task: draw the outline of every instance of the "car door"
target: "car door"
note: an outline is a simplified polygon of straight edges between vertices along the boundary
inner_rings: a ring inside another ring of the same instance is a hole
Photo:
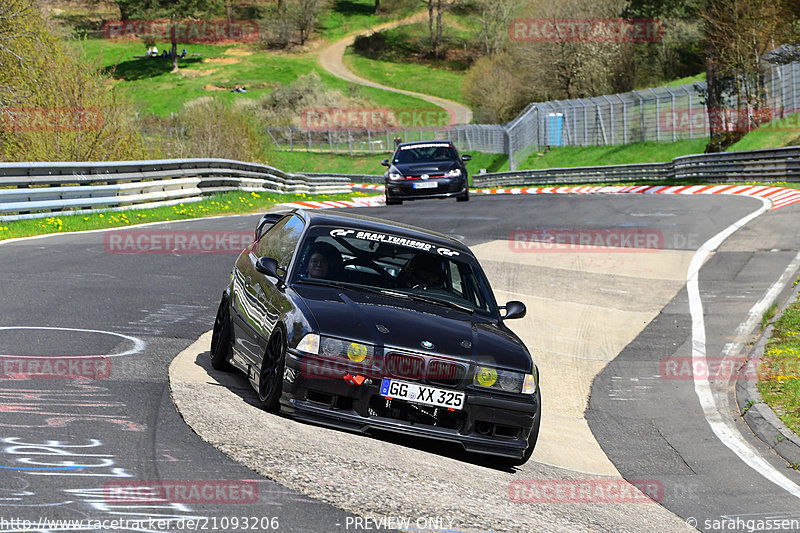
[[[279,221],[263,235],[247,254],[243,254],[237,265],[238,277],[242,285],[241,295],[234,307],[234,325],[236,336],[235,349],[246,358],[249,365],[259,364],[265,352],[267,342],[275,326],[287,309],[288,301],[278,279],[261,273],[256,270],[256,262],[263,257],[275,258],[283,272],[287,271],[305,225],[302,219],[295,215],[289,215]]]

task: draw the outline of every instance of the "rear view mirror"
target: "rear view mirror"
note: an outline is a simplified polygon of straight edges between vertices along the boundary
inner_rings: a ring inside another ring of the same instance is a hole
[[[381,161],[381,165],[386,167],[390,166],[389,160],[387,159],[385,159]]]
[[[519,301],[508,301],[505,306],[501,306],[500,309],[506,311],[505,316],[502,317],[503,320],[522,318],[526,315],[526,307],[524,303]]]
[[[283,281],[282,277],[278,273],[278,262],[274,258],[266,257],[262,257],[256,262],[255,266],[256,270],[261,273],[278,279],[281,281]]]
[[[471,161],[472,157],[470,156],[472,155],[466,154],[462,156],[462,160],[465,162]]]

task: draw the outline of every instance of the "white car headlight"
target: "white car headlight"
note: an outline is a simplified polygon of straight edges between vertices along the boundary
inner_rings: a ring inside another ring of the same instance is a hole
[[[446,173],[446,177],[458,177],[462,175],[462,173],[461,169],[456,168],[451,170]]]
[[[305,335],[297,346],[297,350],[307,353],[314,354],[319,354],[320,342],[320,336],[314,333],[310,333]]]
[[[388,175],[391,180],[398,180],[403,178],[403,175],[399,173],[394,172],[390,172]]]

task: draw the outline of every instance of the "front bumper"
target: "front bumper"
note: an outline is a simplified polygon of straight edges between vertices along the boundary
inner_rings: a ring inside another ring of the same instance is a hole
[[[377,430],[397,432],[402,434],[460,443],[466,451],[517,459],[522,458],[527,446],[527,437],[541,415],[539,390],[533,395],[501,395],[469,388],[459,388],[467,394],[464,408],[456,411],[416,404],[396,399],[389,400],[380,395],[380,378],[366,378],[360,385],[345,380],[345,375],[349,373],[345,365],[337,364],[335,370],[329,365],[320,365],[318,359],[305,357],[290,350],[287,354],[281,403],[286,411],[297,419],[362,433]],[[358,374],[358,368],[354,367],[352,375]],[[431,385],[442,389],[441,385]]]
[[[393,180],[385,179],[386,194],[392,198],[400,200],[408,200],[434,198],[445,198],[463,195],[468,188],[466,177],[455,177],[453,178],[431,178],[427,180],[415,179]],[[422,183],[437,183],[436,188],[414,188],[414,185]]]

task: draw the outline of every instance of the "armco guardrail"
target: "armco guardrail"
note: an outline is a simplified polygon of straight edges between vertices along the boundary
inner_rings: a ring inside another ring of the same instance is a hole
[[[532,185],[551,185],[578,183],[608,183],[649,180],[695,180],[703,182],[780,181],[800,181],[800,146],[774,149],[703,154],[678,157],[670,162],[658,163],[543,169],[473,175],[473,186],[478,188]]]
[[[385,179],[383,174],[346,174],[324,173],[302,173],[306,176],[316,178],[323,178],[327,177],[348,179],[352,183],[368,183],[383,184]]]
[[[234,190],[288,193],[332,194],[350,192],[351,176],[317,174],[311,175],[287,173],[269,166],[222,159],[188,159],[143,161],[67,163],[0,163],[0,220],[13,220],[85,213],[100,209],[122,210],[132,207],[149,207],[201,200],[203,195]]]

